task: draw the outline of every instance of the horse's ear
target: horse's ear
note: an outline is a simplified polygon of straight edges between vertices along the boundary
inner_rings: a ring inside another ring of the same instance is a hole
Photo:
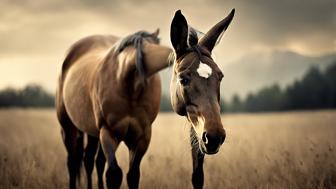
[[[160,29],[158,27],[155,31],[155,32],[152,33],[153,36],[158,37],[160,32]]]
[[[210,51],[208,52],[211,52],[220,39],[222,35],[228,27],[234,17],[235,9],[232,9],[232,10],[228,16],[214,26],[200,39],[199,44],[199,45],[204,47]]]
[[[188,26],[187,22],[185,18],[182,14],[180,10],[179,10],[177,11],[176,11],[173,19],[171,24],[170,35],[170,39],[173,47],[174,47],[177,58],[181,56],[184,53],[188,46],[187,39],[188,41]]]

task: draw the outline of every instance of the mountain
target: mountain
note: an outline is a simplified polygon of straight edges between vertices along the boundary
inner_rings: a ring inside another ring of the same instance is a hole
[[[221,84],[221,95],[227,99],[232,97],[232,95],[236,93],[244,97],[249,92],[253,92],[265,86],[277,83],[283,87],[297,79],[298,79],[312,66],[318,66],[321,70],[334,61],[336,61],[336,53],[332,53],[319,56],[306,56],[290,51],[275,51],[267,53],[255,52],[247,54],[236,60],[226,63],[221,63],[218,59],[217,61],[221,66],[224,76],[223,81]],[[169,97],[169,90],[170,80],[173,69],[171,67],[159,73],[161,74],[163,93]]]

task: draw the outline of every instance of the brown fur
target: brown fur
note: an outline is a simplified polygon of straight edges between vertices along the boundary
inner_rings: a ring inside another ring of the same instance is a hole
[[[151,136],[151,125],[155,119],[159,109],[161,90],[160,76],[156,73],[170,64],[168,57],[171,52],[169,48],[155,44],[147,37],[143,38],[141,49],[135,49],[132,45],[126,46],[121,52],[116,52],[118,38],[113,36],[93,36],[81,40],[72,46],[63,64],[56,96],[56,105],[58,118],[62,128],[63,140],[68,152],[68,164],[70,180],[70,188],[76,188],[75,180],[78,176],[79,168],[75,162],[81,160],[82,143],[83,133],[100,140],[101,146],[100,151],[104,152],[109,167],[106,173],[107,187],[119,187],[122,179],[122,174],[115,157],[115,152],[120,142],[124,140],[130,151],[130,169],[128,175],[128,183],[131,188],[137,188],[139,180],[139,167],[141,159],[148,147]],[[146,73],[145,77],[146,83],[141,82],[141,78],[136,68],[136,55],[138,50],[142,50],[144,55],[143,62]],[[97,139],[90,140],[86,151],[95,153]],[[85,165],[92,165],[93,159],[85,158]],[[104,186],[99,182],[100,187]]]

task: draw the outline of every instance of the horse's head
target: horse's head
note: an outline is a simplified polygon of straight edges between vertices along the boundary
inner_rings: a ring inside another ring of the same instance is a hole
[[[174,111],[180,115],[186,116],[191,124],[196,135],[200,150],[204,153],[211,154],[217,153],[222,143],[224,142],[226,134],[221,122],[220,111],[220,83],[224,75],[212,58],[211,53],[215,45],[232,20],[234,13],[234,8],[228,16],[213,27],[199,40],[195,31],[191,28],[189,28],[186,20],[179,9],[172,20],[170,38],[176,54],[176,59],[171,84],[171,100]]]

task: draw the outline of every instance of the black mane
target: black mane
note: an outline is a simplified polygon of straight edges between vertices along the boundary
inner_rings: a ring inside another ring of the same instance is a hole
[[[198,33],[202,33],[200,32],[194,28],[190,26],[189,25],[188,41],[189,47],[190,47],[194,46],[198,44],[199,37]]]
[[[189,46],[187,50],[188,51],[190,52],[193,51],[196,53],[201,61],[202,55],[207,55],[207,53],[198,45],[199,37],[204,35],[204,33],[190,26],[189,25],[188,42],[188,46]]]
[[[115,49],[115,52],[118,54],[122,52],[125,48],[129,46],[133,46],[136,50],[136,69],[142,79],[143,82],[145,82],[146,74],[144,69],[143,56],[143,42],[144,38],[150,38],[155,44],[159,44],[160,41],[158,37],[155,35],[145,31],[139,31],[135,33],[125,37],[122,39],[120,41],[117,45]]]

